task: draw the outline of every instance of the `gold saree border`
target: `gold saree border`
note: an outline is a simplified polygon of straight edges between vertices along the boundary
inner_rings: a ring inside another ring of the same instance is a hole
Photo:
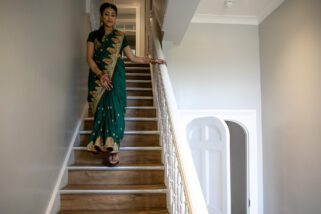
[[[110,54],[110,58],[107,58],[103,60],[106,65],[105,66],[103,70],[103,73],[108,75],[108,77],[112,80],[113,75],[114,73],[115,67],[120,56],[119,53],[121,49],[124,38],[124,33],[115,29],[113,37],[111,38],[112,42],[112,47],[107,47],[106,49]],[[106,89],[100,86],[100,82],[98,80],[96,90],[96,96],[94,96],[92,101],[93,105],[93,113],[95,114],[99,102]],[[98,44],[94,46],[100,47],[101,45]],[[99,43],[98,40],[97,43]],[[96,39],[95,42],[96,44]]]

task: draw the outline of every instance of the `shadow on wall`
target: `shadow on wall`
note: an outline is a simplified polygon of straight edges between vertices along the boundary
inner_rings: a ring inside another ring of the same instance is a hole
[[[247,133],[245,129],[241,126],[235,122],[229,121],[225,121],[228,127],[230,132],[230,157],[231,179],[231,214],[246,214],[248,213],[247,209],[248,205],[247,199],[248,198],[248,171],[247,167],[248,159],[248,144]]]

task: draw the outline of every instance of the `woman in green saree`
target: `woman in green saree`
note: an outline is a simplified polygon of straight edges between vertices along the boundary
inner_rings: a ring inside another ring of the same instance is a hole
[[[87,150],[95,153],[106,152],[108,157],[107,161],[110,166],[116,166],[119,162],[118,153],[121,141],[124,135],[125,126],[126,98],[126,92],[125,65],[120,55],[122,50],[131,62],[146,64],[151,63],[164,63],[164,60],[159,59],[153,60],[147,57],[140,57],[133,55],[124,33],[114,28],[116,22],[117,12],[117,7],[113,4],[103,3],[100,8],[102,26],[98,30],[90,32],[87,42],[87,62],[90,68],[88,83],[88,95],[87,99],[90,107],[94,115],[94,123],[92,131],[89,138],[89,142],[87,146]]]

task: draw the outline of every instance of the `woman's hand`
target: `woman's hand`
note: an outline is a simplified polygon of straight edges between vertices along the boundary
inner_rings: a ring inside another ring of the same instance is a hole
[[[166,61],[163,59],[152,59],[151,62],[153,64],[166,64]]]
[[[100,82],[102,87],[109,91],[113,88],[112,83],[110,79],[107,74],[104,74],[100,76]]]

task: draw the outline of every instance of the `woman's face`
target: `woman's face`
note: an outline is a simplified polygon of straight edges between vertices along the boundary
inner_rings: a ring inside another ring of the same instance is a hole
[[[101,17],[102,21],[104,26],[112,28],[115,24],[116,22],[116,18],[117,16],[115,11],[111,8],[106,8],[103,12],[102,16]]]

